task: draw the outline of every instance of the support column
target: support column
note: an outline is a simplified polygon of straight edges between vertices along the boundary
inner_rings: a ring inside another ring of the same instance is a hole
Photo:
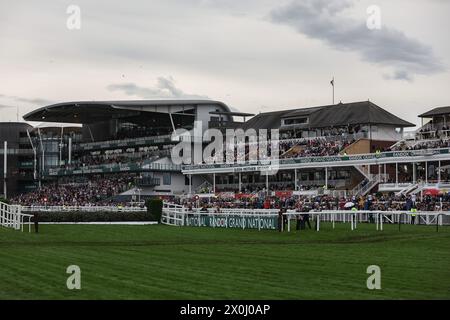
[[[72,159],[72,137],[69,137],[68,144],[68,164],[71,165]]]
[[[370,165],[371,164],[367,165],[368,171],[369,180],[370,180],[371,170],[370,171],[371,167]]]
[[[269,195],[269,176],[270,175],[266,174],[266,187],[267,195]]]
[[[241,172],[239,172],[238,175],[239,188],[239,192],[241,192]]]
[[[426,160],[425,165],[425,183],[428,184],[428,163]]]
[[[441,162],[439,159],[438,164],[438,184],[442,183],[441,182]]]
[[[192,174],[189,174],[189,195],[193,194],[192,193]]]
[[[217,174],[213,173],[213,192],[215,195],[216,191],[216,175]]]
[[[325,167],[325,190],[328,190],[328,167]]]
[[[7,199],[7,148],[7,141],[4,141],[4,184],[3,186],[4,198]]]
[[[381,165],[378,165],[378,180],[381,181]]]
[[[383,173],[384,175],[383,182],[386,182],[386,164],[384,164],[384,168]]]
[[[398,163],[395,164],[396,176],[396,185],[398,185]]]
[[[417,181],[416,180],[416,166],[415,162],[412,163],[413,179],[413,180],[414,185]]]
[[[296,190],[298,190],[298,178],[297,169],[294,169],[294,190],[298,191]]]

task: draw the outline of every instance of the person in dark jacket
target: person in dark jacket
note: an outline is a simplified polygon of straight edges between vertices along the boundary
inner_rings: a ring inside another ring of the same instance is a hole
[[[304,229],[304,225],[303,218],[302,214],[298,214],[297,217],[296,231],[297,230]]]
[[[39,218],[38,213],[35,213],[33,218],[34,224],[35,233],[38,233],[39,231]]]
[[[283,216],[284,210],[282,209],[280,209],[278,213],[278,228],[279,232],[281,232],[285,229],[283,227],[284,222],[284,218]]]
[[[305,213],[304,215],[303,213],[304,227],[304,229],[307,223],[310,230],[311,229],[310,218],[310,217],[309,213]]]

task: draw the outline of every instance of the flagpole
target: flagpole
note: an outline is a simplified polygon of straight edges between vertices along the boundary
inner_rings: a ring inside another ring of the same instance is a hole
[[[333,75],[332,86],[332,96],[333,106],[335,102],[334,85],[334,77]]]

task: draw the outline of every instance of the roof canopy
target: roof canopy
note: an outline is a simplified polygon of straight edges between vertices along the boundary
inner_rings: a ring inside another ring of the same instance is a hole
[[[415,125],[399,118],[380,107],[369,101],[362,101],[364,102],[342,103],[331,105],[297,109],[263,113],[259,114],[245,123],[246,129],[250,128],[259,129],[271,129],[280,128],[281,124],[281,119],[297,118],[302,117],[308,117],[308,122],[302,126],[308,128],[317,128],[332,127],[361,124],[388,125],[398,127],[414,127]]]
[[[177,116],[194,116],[188,111],[199,106],[210,105],[218,105],[224,112],[230,112],[230,108],[221,102],[209,100],[132,100],[130,101],[90,101],[68,102],[46,106],[26,114],[23,118],[27,121],[61,122],[70,123],[91,123],[121,118],[139,117],[141,113],[145,113],[166,114],[171,113]],[[185,115],[183,111],[187,111]]]
[[[244,117],[254,116],[255,115],[250,113],[236,112],[218,111],[211,111],[210,114],[219,115],[237,116]]]
[[[450,106],[445,106],[447,107],[438,107],[431,110],[427,112],[420,115],[418,116],[422,118],[427,118],[435,116],[450,115]]]

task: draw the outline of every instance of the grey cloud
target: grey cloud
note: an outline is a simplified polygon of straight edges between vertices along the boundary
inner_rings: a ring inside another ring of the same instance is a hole
[[[17,102],[27,103],[32,104],[40,105],[44,105],[53,103],[53,101],[45,99],[39,98],[27,98],[15,96],[0,94],[0,98],[12,99],[13,100]]]
[[[111,91],[121,91],[130,96],[135,96],[146,99],[154,99],[158,98],[163,99],[206,99],[209,97],[195,94],[189,94],[176,87],[174,81],[172,77],[164,78],[166,77],[159,77],[157,80],[157,84],[153,87],[143,87],[139,86],[134,83],[114,84],[107,86],[107,89]]]
[[[385,75],[384,76],[385,79],[392,80],[404,80],[412,83],[413,79],[409,73],[405,71],[399,70],[395,70],[392,75],[387,74]]]
[[[54,101],[40,98],[29,98],[15,97],[15,100],[19,102],[23,102],[33,104],[43,105],[52,104],[53,102]]]
[[[13,106],[1,104],[0,105],[0,109],[13,108],[15,107]]]
[[[344,17],[343,11],[353,6],[353,1],[347,0],[306,0],[302,1],[294,1],[284,6],[279,7],[271,11],[270,16],[271,22],[287,25],[310,38],[317,39],[340,51],[346,51],[357,52],[364,61],[387,67],[393,68],[392,79],[412,80],[414,74],[429,75],[445,71],[445,66],[434,54],[432,48],[415,39],[408,37],[402,32],[382,25],[381,30],[368,30],[365,19],[360,21]]]

